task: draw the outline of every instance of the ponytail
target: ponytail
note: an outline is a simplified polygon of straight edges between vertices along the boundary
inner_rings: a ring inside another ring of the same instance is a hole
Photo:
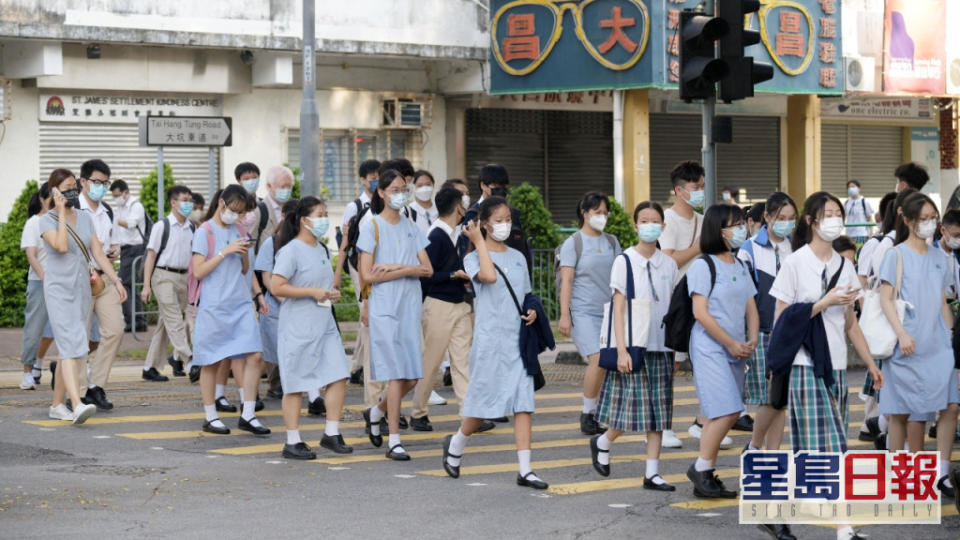
[[[218,189],[215,193],[211,199],[205,216],[203,221],[208,221],[212,220],[218,208],[219,203],[221,196],[223,192],[223,189]]]
[[[301,219],[310,215],[315,207],[319,205],[325,205],[325,202],[313,196],[308,196],[296,201],[296,208],[291,211],[286,212],[278,233],[275,237],[274,242],[274,255],[276,253],[299,234],[301,229],[300,223]],[[286,209],[289,202],[283,206]]]
[[[910,229],[905,220],[908,219],[915,222],[919,220],[924,206],[928,204],[936,209],[934,202],[926,195],[921,192],[915,191],[901,201],[900,210],[897,214],[896,223],[896,230],[895,245],[906,241],[909,237],[910,233]]]

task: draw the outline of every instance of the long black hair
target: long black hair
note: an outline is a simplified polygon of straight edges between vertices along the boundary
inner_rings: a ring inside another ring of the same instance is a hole
[[[744,220],[742,209],[738,206],[726,204],[715,204],[707,209],[704,217],[700,239],[701,253],[717,255],[723,253],[729,253],[732,249],[725,243],[722,233],[723,228],[731,227]]]
[[[219,203],[222,199],[226,207],[238,201],[243,201],[245,205],[249,208],[249,196],[244,188],[238,184],[231,184],[215,193],[207,210],[205,221],[212,220],[218,209]]]
[[[38,214],[43,210],[42,205],[42,200],[50,198],[50,191],[47,183],[42,183],[39,187],[38,191],[33,194],[28,204],[28,218]]]
[[[274,241],[274,253],[277,253],[284,246],[298,235],[301,228],[300,223],[303,218],[308,217],[317,206],[325,205],[324,201],[312,196],[308,196],[297,200],[295,209],[286,213],[282,223]]]
[[[584,224],[584,216],[586,212],[596,209],[603,205],[609,213],[610,207],[610,203],[608,197],[602,193],[597,191],[592,191],[585,194],[578,203],[577,210],[577,215],[578,223],[581,228]]]
[[[826,191],[820,191],[809,196],[804,203],[804,208],[803,213],[798,220],[797,226],[791,242],[794,253],[812,240],[813,230],[813,224],[819,221],[825,209],[826,204],[831,201],[835,202],[838,206],[842,217],[846,218],[843,206],[837,197]]]
[[[916,222],[920,219],[923,208],[928,204],[932,206],[937,213],[939,219],[939,212],[935,204],[927,195],[920,192],[915,191],[904,199],[900,207],[901,211],[897,217],[896,226],[896,233],[895,244],[899,244],[909,239],[910,229],[906,223],[906,219]]]
[[[297,211],[300,200],[298,199],[291,199],[282,205],[281,210],[282,219],[280,225],[279,223],[272,237],[273,241],[273,246],[274,260],[276,259],[276,255],[279,249],[281,239],[280,237],[283,230],[283,223],[289,215]]]
[[[896,230],[896,226],[902,205],[909,196],[918,192],[912,188],[906,188],[896,195],[896,197],[889,203],[885,209],[881,230],[884,235]]]
[[[636,206],[633,213],[633,221],[636,226],[638,218],[640,212],[646,209],[652,209],[656,211],[659,215],[662,223],[665,219],[665,215],[664,211],[662,207],[659,203],[652,201],[643,201]]]
[[[370,210],[374,215],[380,214],[384,210],[386,203],[384,199],[380,196],[380,191],[386,192],[386,191],[398,177],[405,182],[404,176],[398,171],[394,169],[386,169],[380,174],[377,188],[373,193],[371,197]]]
[[[772,218],[782,209],[787,206],[792,206],[795,212],[798,213],[797,207],[793,199],[787,194],[783,192],[774,192],[767,198],[765,205],[765,213]]]
[[[492,196],[484,199],[479,205],[477,219],[477,226],[489,220],[493,212],[499,207],[509,205],[504,197]],[[485,229],[481,225],[480,229],[482,237],[486,238],[487,234]],[[472,242],[468,249],[468,252],[475,250],[475,246]]]

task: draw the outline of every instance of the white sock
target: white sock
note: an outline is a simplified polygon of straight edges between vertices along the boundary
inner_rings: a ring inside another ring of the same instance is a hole
[[[582,412],[586,414],[593,413],[597,410],[597,398],[590,398],[583,396],[583,407]]]
[[[756,447],[752,444],[752,441],[751,441],[749,442],[748,443],[748,448],[747,446],[748,451],[751,450],[760,450],[760,448]]]
[[[255,418],[255,407],[256,403],[253,401],[242,401],[242,413],[241,417],[249,422],[251,419]]]
[[[320,394],[319,389],[308,390],[308,399],[310,403],[313,403],[316,399],[320,397]]]
[[[325,424],[324,434],[328,436],[335,436],[339,435],[339,421],[327,420]]]
[[[406,453],[402,446],[395,448],[394,447],[401,444],[399,433],[390,433],[388,439],[388,447],[396,453]]]
[[[907,440],[904,444],[904,449],[906,452],[910,452],[910,446],[908,441]],[[889,448],[889,437],[888,439],[888,450]]]
[[[299,429],[295,429],[286,431],[287,443],[289,445],[295,445],[301,442],[301,438],[300,434]]]
[[[92,383],[88,383],[88,389],[92,389],[96,388],[96,385]]]
[[[517,455],[518,453],[519,470],[520,476],[530,481],[537,480],[541,480],[534,474],[532,474],[531,461],[531,450],[518,450]]]
[[[854,533],[852,526],[846,525],[838,525],[837,532],[837,540],[848,540]]]
[[[31,374],[33,377],[37,377],[41,375],[42,372],[39,366],[39,364],[35,364],[32,369]]]
[[[223,428],[227,427],[219,420],[215,405],[204,405],[204,410],[206,419],[210,424],[212,426],[218,428]]]
[[[597,457],[598,461],[601,465],[609,465],[610,461],[610,456],[609,451],[612,445],[612,441],[608,438],[606,432],[597,439],[597,445],[599,450],[605,450],[608,452],[599,452]]]
[[[881,433],[886,433],[888,429],[888,418],[881,414],[878,418],[878,426]]]
[[[374,406],[369,409],[369,413],[371,421],[370,432],[371,430],[371,435],[377,436],[380,435],[380,420],[385,414],[380,410],[378,406]]]
[[[238,387],[238,390],[241,402],[245,402],[244,391],[242,387]]]
[[[456,434],[451,438],[451,442],[449,448],[449,454],[462,456],[468,439],[459,429]],[[448,456],[447,461],[449,464],[455,467],[460,465],[461,459]]]
[[[659,459],[646,459],[646,468],[645,477],[657,485],[662,485],[667,483],[663,478],[659,476]]]
[[[701,472],[713,469],[714,467],[713,462],[698,457],[695,463],[694,467],[697,472]]]
[[[940,476],[947,476],[949,481],[949,473],[951,464],[949,460],[945,460],[941,459],[940,462]]]
[[[740,416],[741,418],[745,416],[747,416],[746,404],[743,404],[744,409],[741,411]]]
[[[216,384],[215,387],[215,400],[221,398],[219,397],[224,397],[225,387],[225,385],[221,384]]]

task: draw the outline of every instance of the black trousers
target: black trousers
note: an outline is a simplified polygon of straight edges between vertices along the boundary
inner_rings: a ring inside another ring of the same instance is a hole
[[[144,255],[144,244],[138,245],[125,245],[121,247],[120,258],[120,276],[128,297],[127,301],[123,305],[123,311],[126,331],[131,330],[134,312],[131,305],[132,298],[137,312],[141,313],[136,317],[136,326],[140,328],[146,328],[146,317],[142,313],[144,311],[138,288],[134,287],[132,272],[135,259]],[[142,287],[142,273],[144,262],[142,258],[137,261],[136,275],[137,283]]]

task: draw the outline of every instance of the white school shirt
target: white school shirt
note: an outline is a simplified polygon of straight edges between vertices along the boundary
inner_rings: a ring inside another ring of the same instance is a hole
[[[186,219],[182,225],[171,212],[165,219],[165,223],[161,222],[156,224],[152,229],[147,248],[157,253],[161,246],[163,230],[169,226],[170,230],[165,248],[156,261],[155,265],[175,269],[184,269],[188,267],[192,251],[193,232],[190,226],[190,221]]]
[[[37,257],[41,267],[46,271],[47,249],[46,241],[43,241],[39,230],[39,222],[42,215],[34,215],[28,219],[24,226],[21,237],[20,248],[24,250],[29,247],[33,247],[37,248]],[[35,271],[32,265],[29,265],[28,280],[40,280],[39,276]]]
[[[659,237],[660,249],[666,250],[682,251],[688,249],[698,241],[703,222],[703,216],[695,211],[692,219],[685,219],[671,208],[665,211],[663,234]],[[689,260],[685,265],[679,268],[680,275],[684,275],[696,257]]]
[[[456,246],[461,232],[461,227],[459,225],[455,228],[450,227],[447,223],[438,219],[434,221],[425,235],[429,237],[431,231],[438,228],[445,232],[450,238],[454,246]]]
[[[341,231],[345,230],[351,218],[358,214],[357,213],[356,200],[350,202],[344,207],[343,218],[342,217]],[[371,201],[371,197],[368,190],[364,189],[358,198],[360,200],[362,207],[370,206],[369,205]]]
[[[870,204],[864,197],[861,196],[856,199],[849,199],[845,202],[844,207],[846,218],[846,222],[853,223],[861,223],[872,222],[872,218],[874,212]],[[866,237],[869,233],[869,228],[865,227],[846,227],[846,235],[852,237]]]
[[[98,206],[95,212],[88,202],[85,195],[82,192],[79,197],[81,211],[88,212],[92,220],[94,227],[94,231],[100,242],[104,255],[109,249],[112,244],[113,230],[113,223],[108,214],[105,206],[102,200]],[[99,266],[94,258],[90,262],[99,270]],[[94,254],[90,253],[92,258]]]
[[[632,247],[623,252],[630,258],[634,281],[635,298],[642,300],[651,300],[651,319],[647,347],[647,351],[668,351],[664,344],[665,338],[665,329],[661,323],[668,310],[673,289],[681,277],[675,261],[658,249],[649,260]],[[611,270],[610,283],[611,291],[618,291],[627,296],[626,265],[622,256],[616,256]],[[651,292],[651,279],[656,293],[656,299]]]
[[[814,303],[820,300],[824,293],[823,275],[826,268],[826,281],[830,281],[842,262],[843,269],[836,286],[861,288],[852,264],[833,250],[829,263],[825,264],[814,254],[807,244],[782,261],[781,269],[770,290],[770,295],[788,304],[801,303]],[[847,344],[845,336],[845,306],[831,306],[822,312],[832,363],[833,370],[845,370],[847,366]],[[811,358],[802,346],[796,355],[793,365],[812,366]]]
[[[414,200],[409,206],[416,211],[417,216],[415,222],[415,223],[424,235],[427,235],[433,223],[438,220],[439,214],[435,203],[430,208],[426,208],[421,205],[419,200]]]
[[[116,242],[122,246],[133,245],[142,245],[144,241],[143,236],[141,236],[145,222],[145,211],[143,205],[131,195],[129,199],[124,205],[120,200],[116,200],[116,204],[112,207],[114,212],[114,229],[116,236]],[[127,227],[123,227],[118,224],[122,220],[127,223]]]

